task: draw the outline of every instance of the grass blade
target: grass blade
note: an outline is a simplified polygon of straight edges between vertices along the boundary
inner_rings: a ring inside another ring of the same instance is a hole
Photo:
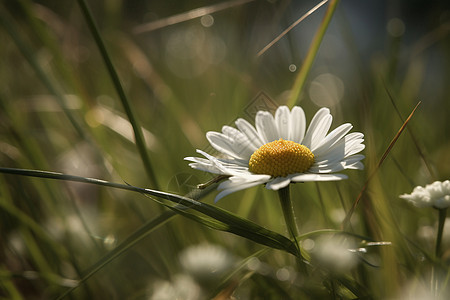
[[[290,107],[294,106],[298,100],[298,98],[305,83],[310,70],[317,54],[321,43],[330,22],[333,16],[337,6],[340,0],[330,0],[327,10],[320,26],[316,33],[309,49],[307,55],[304,60],[303,64],[296,78],[289,97],[287,104]]]
[[[390,152],[403,131],[417,109],[421,102],[419,101],[418,103],[403,124],[399,130],[390,143],[388,147],[382,156],[374,170],[369,176],[364,185],[357,198],[350,209],[342,223],[342,228],[346,228],[349,224],[350,219],[356,207],[360,201],[364,193],[367,188],[370,181],[375,175]]]
[[[56,299],[62,299],[68,295],[81,285],[80,284],[86,281],[105,266],[142,240],[152,232],[167,222],[177,214],[171,211],[166,211],[154,219],[149,221],[143,225],[114,249],[108,253],[99,260],[92,266],[87,270],[80,280],[79,279],[77,285],[68,289]]]
[[[264,228],[250,221],[217,207],[206,204],[190,198],[160,191],[148,189],[91,178],[37,170],[29,170],[1,167],[0,173],[12,174],[26,176],[78,182],[93,184],[131,191],[152,196],[170,201],[176,205],[173,209],[180,210],[191,209],[213,219],[201,219],[195,217],[191,217],[205,224],[208,222],[212,226],[219,228],[219,224],[222,223],[227,227],[222,227],[224,230],[249,239],[257,243],[275,248],[284,250],[289,253],[296,255],[296,248],[294,243],[284,236]],[[220,222],[213,225],[212,220]]]
[[[183,22],[221,11],[226,9],[245,4],[255,0],[233,0],[215,4],[210,6],[206,6],[194,9],[162,19],[161,19],[135,27],[134,32],[137,34],[148,32]]]
[[[118,75],[106,49],[106,48],[88,7],[84,0],[77,0],[80,7],[99,50],[110,75],[126,114],[132,126],[136,142],[136,144],[146,172],[149,178],[151,185],[158,190],[158,183],[146,149],[145,142],[143,135],[142,129],[137,120],[129,101],[124,91]]]
[[[39,64],[36,57],[36,54],[32,52],[20,33],[16,29],[17,26],[13,23],[12,17],[8,16],[4,8],[0,8],[0,24],[6,31],[12,39],[17,47],[43,84],[51,94],[53,94],[61,107],[64,113],[80,137],[85,140],[88,140],[84,130],[77,121],[67,106],[64,95],[62,93],[53,83],[50,78],[46,74],[43,69]]]
[[[323,0],[306,13],[292,24],[274,39],[269,43],[261,50],[257,53],[257,57],[261,56],[263,54],[271,47],[290,31],[301,22],[313,13],[327,2],[329,1],[327,0]]]

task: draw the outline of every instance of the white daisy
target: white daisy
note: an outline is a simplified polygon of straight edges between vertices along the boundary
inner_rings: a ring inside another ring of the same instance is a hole
[[[412,194],[404,194],[399,196],[399,197],[408,201],[418,207],[434,207],[440,209],[446,208],[450,206],[450,180],[443,181],[445,182],[437,181],[424,187],[420,186],[414,187]]]
[[[314,116],[307,130],[305,114],[301,107],[296,106],[290,111],[287,106],[281,106],[276,111],[275,116],[265,111],[258,111],[255,121],[256,128],[245,120],[240,118],[235,123],[238,129],[228,126],[223,126],[222,133],[210,131],[206,136],[211,145],[223,155],[215,157],[200,150],[196,150],[206,158],[186,157],[185,160],[192,161],[189,165],[193,168],[217,174],[230,176],[227,180],[221,183],[218,188],[221,192],[216,196],[215,201],[231,193],[265,183],[266,189],[277,190],[285,187],[291,182],[326,181],[333,181],[347,179],[347,175],[334,173],[347,169],[363,169],[364,165],[360,162],[365,156],[357,154],[365,148],[363,134],[358,132],[347,134],[352,129],[352,125],[348,123],[341,125],[328,134],[332,121],[332,117],[328,108],[321,108]]]

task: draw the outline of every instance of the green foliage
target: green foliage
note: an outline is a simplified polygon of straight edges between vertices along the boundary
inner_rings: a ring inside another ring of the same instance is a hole
[[[0,297],[6,299],[160,299],[155,295],[188,299],[210,298],[263,299],[329,299],[444,298],[449,295],[449,230],[444,211],[415,208],[397,196],[411,191],[416,186],[450,178],[450,137],[448,115],[450,110],[448,12],[439,10],[440,2],[427,10],[424,29],[417,29],[406,14],[404,21],[394,18],[383,23],[358,24],[366,12],[348,2],[332,1],[312,14],[260,56],[256,53],[317,2],[298,4],[279,1],[226,1],[206,5],[206,14],[194,9],[205,6],[205,1],[180,1],[175,8],[161,1],[72,1],[5,1],[0,4],[0,53],[3,58],[0,79]],[[352,122],[354,130],[365,133],[365,171],[348,171],[349,180],[335,183],[296,183],[289,190],[299,232],[286,228],[277,194],[260,186],[234,193],[214,204],[217,182],[200,189],[196,185],[211,180],[208,174],[190,169],[183,157],[195,155],[195,148],[212,153],[204,134],[243,117],[253,122],[256,109],[294,103],[303,107],[309,121],[319,106],[329,106],[337,124]],[[193,257],[202,262],[224,263],[214,270],[196,269],[184,254],[193,246],[209,244],[220,248]],[[381,157],[419,100],[421,104],[381,165]],[[347,227],[341,223],[359,198]],[[365,49],[367,40],[380,42],[377,49]],[[370,27],[371,37],[359,32]],[[345,254],[330,251],[345,248]],[[294,240],[300,241],[301,256]],[[300,234],[293,240],[290,233]]]

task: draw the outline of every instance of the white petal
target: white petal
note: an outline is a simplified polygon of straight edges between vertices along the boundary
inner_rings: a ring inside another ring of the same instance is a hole
[[[274,119],[271,113],[264,111],[258,111],[255,122],[256,124],[256,128],[260,137],[262,137],[264,144],[270,142],[274,141],[279,139],[279,134],[277,128],[275,124]]]
[[[259,181],[265,181],[269,180],[271,176],[269,175],[261,174],[247,174],[245,175],[241,175],[229,177],[229,179],[227,179],[233,183],[233,184],[240,183],[245,183]]]
[[[336,172],[340,171],[344,169],[364,169],[364,165],[359,161],[366,157],[363,155],[354,155],[346,158],[340,157],[334,160],[325,161],[319,162],[315,162],[311,168],[307,171],[314,173],[327,173]]]
[[[442,189],[445,194],[450,195],[450,180],[444,180],[446,181],[442,182]]]
[[[243,168],[247,169],[248,171],[248,160],[237,159],[233,158],[228,159],[224,158],[218,158],[217,160],[223,165],[226,167]]]
[[[302,143],[310,149],[315,147],[326,135],[331,125],[332,117],[328,108],[321,108],[314,116],[309,126]]]
[[[229,137],[220,133],[212,131],[208,132],[207,131],[206,137],[211,145],[217,150],[220,152],[233,157],[238,158],[240,157],[234,152],[232,145],[234,141]]]
[[[239,159],[240,158],[248,160],[253,153],[253,152],[257,150],[257,147],[253,145],[246,135],[245,135],[238,130],[232,127],[228,126],[223,126],[222,130],[223,134],[229,137],[234,140],[233,144],[229,146],[232,146],[235,153],[239,155]]]
[[[224,174],[223,170],[222,170],[217,167],[210,161],[206,159],[194,157],[185,157],[184,159],[188,161],[192,161],[193,163],[188,164],[192,168],[212,173],[217,174]]]
[[[252,187],[265,183],[267,181],[262,180],[261,181],[257,181],[245,183],[235,184],[226,184],[227,188],[225,189],[216,196],[214,201],[216,202],[220,200],[222,198],[234,192]],[[229,181],[225,181],[219,185],[218,189],[221,189],[221,186],[227,182]]]
[[[351,130],[353,126],[349,123],[348,123],[341,125],[328,134],[317,146],[309,150],[318,155],[328,150],[331,146],[335,144],[340,140]]]
[[[238,128],[242,133],[246,135],[249,141],[257,148],[261,147],[264,143],[263,141],[254,127],[247,121],[245,119],[239,118],[235,123]]]
[[[365,145],[364,144],[354,143],[353,145],[349,145],[346,149],[345,157],[348,157],[360,152],[365,149]]]
[[[316,174],[304,173],[306,174],[301,174],[292,177],[291,181],[298,182],[323,181],[336,181],[345,179],[349,178],[344,174]]]
[[[211,165],[215,167],[221,172],[223,172],[220,174],[231,175],[235,175],[237,174],[236,171],[225,167],[218,159],[201,150],[197,149],[196,151],[201,154],[205,156],[211,163]]]
[[[365,144],[361,144],[364,140],[358,137],[361,135],[358,133],[354,134],[350,133],[342,139],[338,141],[327,150],[323,148],[323,152],[321,153],[314,152],[316,158],[316,162],[320,163],[325,161],[330,162],[339,161],[346,157],[353,155],[361,151],[365,148]]]
[[[341,147],[334,147],[333,150],[328,152],[323,155],[317,156],[315,156],[315,161],[313,166],[317,164],[317,165],[326,164],[337,162],[343,160],[345,157],[345,151],[344,144],[342,144]]]
[[[277,177],[272,180],[266,183],[266,188],[272,190],[278,190],[287,186],[291,181],[292,180],[288,177]]]
[[[363,139],[364,136],[365,135],[359,132],[352,132],[354,133],[349,133],[346,137],[347,141],[358,139]]]
[[[288,107],[286,106],[281,106],[276,110],[275,117],[275,123],[278,129],[279,135],[282,139],[289,140],[290,119],[290,112]]]
[[[317,126],[312,130],[312,134],[311,143],[310,142],[311,149],[315,149],[323,140],[327,134],[331,126],[332,122],[332,115],[326,115],[322,120],[318,122]]]
[[[190,163],[189,166],[194,169],[207,172],[214,174],[223,175],[228,175],[223,172],[223,171],[219,169],[215,166],[211,165],[207,165],[196,163]]]
[[[346,158],[341,162],[345,163],[347,165],[351,165],[356,162],[358,162],[365,158],[365,156],[360,154],[356,154],[358,155],[353,155]]]
[[[290,122],[289,141],[290,140],[297,143],[302,143],[303,138],[304,138],[306,127],[306,118],[304,112],[302,108],[298,106],[296,106],[292,109],[291,113]]]
[[[233,128],[225,125],[223,129],[227,134],[218,133],[213,131],[207,132],[206,136],[211,145],[217,150],[223,153],[236,158],[243,159],[249,159],[251,154],[254,152],[253,147],[245,136],[237,130]]]
[[[237,169],[248,170],[248,162],[246,161],[241,160],[237,159],[218,159],[216,158],[218,162],[222,165],[227,168],[233,168]],[[194,157],[185,157],[184,160],[191,161],[196,163],[207,164],[211,165],[212,164],[210,160],[204,158]]]
[[[315,173],[325,173],[336,172],[340,171],[344,169],[364,169],[364,165],[359,161],[365,158],[364,155],[354,155],[346,158],[340,158],[339,160],[331,161],[315,162],[311,168],[308,171]]]
[[[210,161],[206,159],[202,158],[194,157],[185,157],[184,160],[189,161],[201,163],[210,164]]]
[[[359,161],[351,164],[346,164],[345,169],[352,169],[363,170],[364,168],[364,164]]]
[[[341,171],[345,169],[345,164],[344,164],[340,162],[335,162],[333,163],[317,165],[312,166],[308,171],[312,173],[324,174],[325,173],[333,173]]]

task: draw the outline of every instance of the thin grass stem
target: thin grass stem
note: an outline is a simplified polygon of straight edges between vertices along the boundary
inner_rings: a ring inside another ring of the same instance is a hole
[[[107,50],[95,23],[91,13],[85,1],[86,0],[77,0],[80,7],[99,50],[110,75],[117,93],[124,108],[126,114],[132,126],[137,147],[145,169],[150,181],[150,186],[156,189],[159,189],[159,185],[148,155],[142,129],[137,119],[130,103],[123,89],[120,79],[110,58]]]
[[[14,42],[17,47],[33,70],[44,85],[51,94],[54,95],[64,113],[75,130],[80,137],[85,140],[89,140],[88,139],[82,127],[75,118],[67,106],[65,97],[61,91],[56,86],[45,72],[38,62],[36,55],[31,49],[17,29],[12,18],[7,14],[3,8],[0,8],[0,24],[6,31]]]
[[[262,49],[257,54],[258,57],[262,55],[270,48],[276,43],[290,31],[318,9],[325,4],[329,0],[323,0],[318,4],[301,17],[298,19],[280,34]]]
[[[317,54],[322,41],[327,29],[336,9],[339,0],[330,0],[327,10],[321,24],[316,33],[300,70],[296,78],[293,86],[287,103],[289,107],[293,107],[296,103],[303,88],[307,77],[311,69],[313,63]]]
[[[368,177],[363,187],[352,206],[348,212],[341,225],[343,229],[346,229],[350,222],[351,217],[354,211],[359,203],[367,188],[369,183],[378,171],[386,158],[392,149],[408,123],[414,114],[421,102],[419,101],[408,117],[400,128],[397,133],[391,141],[388,147],[383,154],[377,165],[373,171]]]

